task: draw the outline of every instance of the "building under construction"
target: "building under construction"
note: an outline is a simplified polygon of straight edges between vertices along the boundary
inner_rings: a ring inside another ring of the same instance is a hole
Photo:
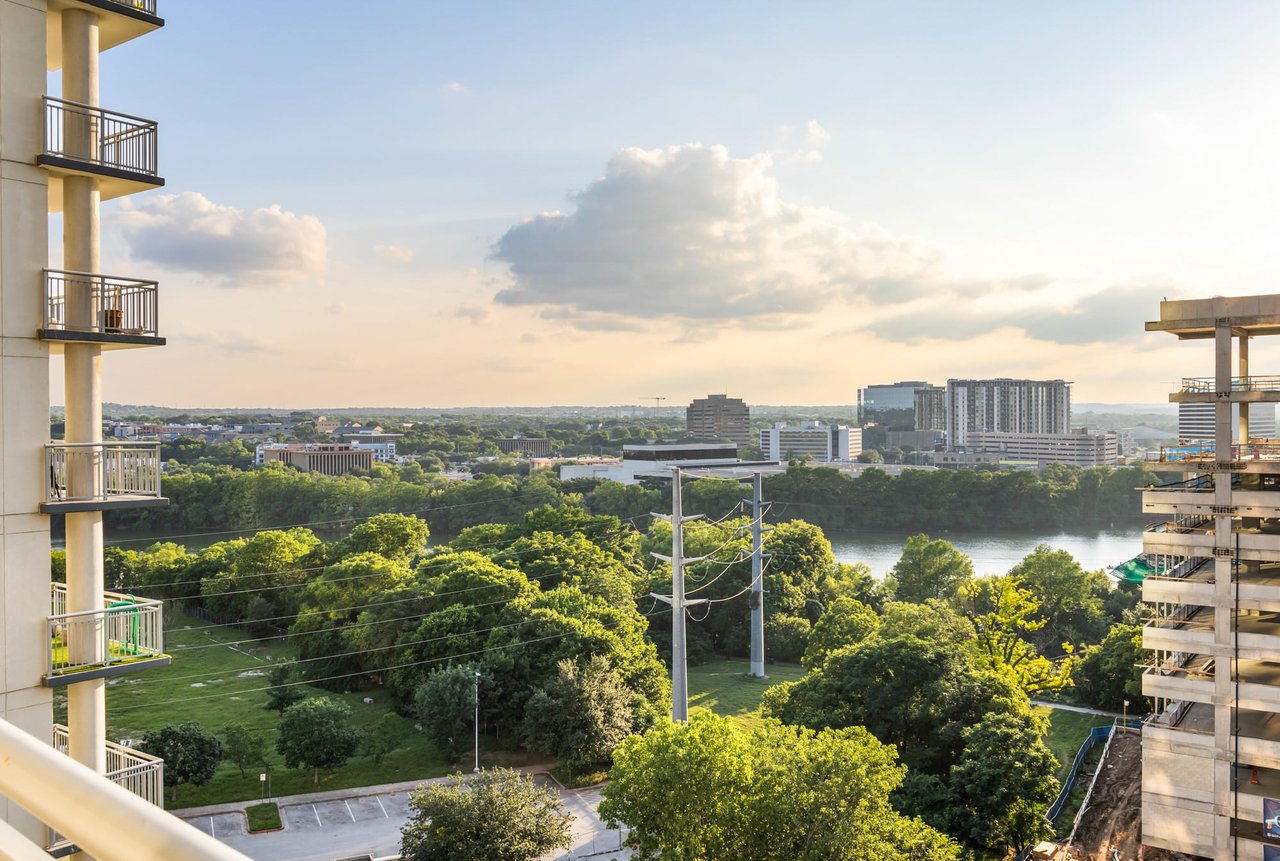
[[[1280,842],[1264,836],[1264,804],[1280,797],[1280,440],[1259,437],[1250,430],[1249,405],[1280,403],[1280,376],[1251,375],[1248,353],[1252,337],[1280,334],[1280,295],[1161,302],[1160,319],[1146,324],[1147,331],[1166,332],[1184,341],[1200,342],[1199,362],[1213,356],[1212,376],[1184,378],[1171,402],[1213,405],[1214,437],[1164,449],[1146,465],[1158,475],[1157,484],[1143,492],[1143,510],[1161,517],[1144,532],[1143,596],[1154,612],[1143,633],[1143,645],[1153,653],[1143,681],[1143,693],[1156,701],[1155,715],[1144,728],[1142,742],[1142,840],[1146,845],[1214,859],[1269,859]]]

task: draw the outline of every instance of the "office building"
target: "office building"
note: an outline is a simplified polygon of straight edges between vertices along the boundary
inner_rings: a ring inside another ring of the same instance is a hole
[[[1125,565],[1146,575],[1141,588],[1150,615],[1141,637],[1148,654],[1142,692],[1156,704],[1153,716],[1142,727],[1141,841],[1148,846],[1224,861],[1269,858],[1280,841],[1264,836],[1263,823],[1268,799],[1280,797],[1280,529],[1280,442],[1255,436],[1248,406],[1280,403],[1280,389],[1272,376],[1251,376],[1249,355],[1252,338],[1280,333],[1280,295],[1161,302],[1159,319],[1145,324],[1148,332],[1165,332],[1191,344],[1211,375],[1185,379],[1170,401],[1208,406],[1215,415],[1213,439],[1165,448],[1144,465],[1158,484],[1142,492],[1142,512],[1160,517],[1143,534],[1143,555]]]
[[[945,431],[946,425],[946,418],[945,401],[946,389],[938,386],[926,386],[916,389],[914,395],[914,426],[916,431]]]
[[[343,475],[359,470],[366,471],[372,468],[380,444],[369,444],[362,446],[339,443],[310,444],[302,443],[275,443],[258,445],[255,451],[255,463],[260,464],[280,462],[304,472],[315,472],[327,475]],[[391,448],[390,459],[394,459],[394,444],[389,444]]]
[[[499,439],[495,441],[500,451],[506,454],[512,454],[530,458],[545,458],[551,456],[551,441],[546,438],[530,438],[518,436],[510,438]]]
[[[710,394],[706,397],[693,400],[686,409],[687,434],[692,438],[707,440],[727,440],[741,446],[749,445],[751,441],[749,408],[742,399],[730,398],[724,394]]]
[[[974,452],[998,453],[1011,460],[1033,462],[1041,466],[1053,463],[1062,463],[1085,467],[1116,466],[1119,460],[1119,437],[1115,431],[1092,432],[1080,427],[1067,434],[1040,434],[975,431],[969,433],[965,451]]]
[[[992,432],[1066,435],[1070,430],[1070,384],[1062,380],[997,379],[950,379],[946,388],[946,446],[953,451],[968,447],[970,434],[976,432]]]
[[[859,422],[874,421],[876,415],[891,411],[915,411],[915,392],[922,388],[933,388],[925,381],[902,381],[891,384],[875,384],[858,390],[857,418]]]
[[[837,425],[829,425],[816,421],[805,421],[795,426],[777,423],[771,428],[760,429],[759,444],[766,459],[780,461],[808,458],[817,462],[850,461],[862,452],[862,429]]]
[[[1211,403],[1184,403],[1178,403],[1178,439],[1186,441],[1215,439],[1216,433],[1215,405]],[[1276,438],[1276,406],[1272,403],[1250,403],[1248,407],[1248,424],[1251,437]],[[1239,426],[1239,414],[1235,412],[1232,416],[1232,437],[1238,436]]]
[[[588,459],[562,464],[560,468],[560,479],[565,480],[580,478],[606,479],[626,484],[638,484],[642,478],[669,477],[671,467],[677,466],[685,469],[725,467],[740,463],[737,445],[732,443],[711,443],[679,442],[624,445],[622,459]]]
[[[142,858],[227,859],[241,856],[163,811],[163,760],[107,740],[106,679],[165,664],[163,602],[105,591],[103,516],[108,510],[166,505],[160,486],[160,442],[103,441],[103,371],[112,367],[110,351],[164,345],[156,325],[160,288],[155,280],[101,274],[100,202],[160,187],[156,123],[99,106],[99,55],[164,26],[152,0],[0,0],[0,351],[0,486],[4,486],[0,551],[0,661],[0,821],[0,856],[29,858],[82,851],[102,861]],[[64,440],[49,442],[49,354],[63,355],[65,399]],[[50,514],[65,517],[66,583],[50,582]],[[48,214],[61,213],[62,269],[48,268]],[[53,690],[65,694],[67,725],[53,723]],[[59,97],[45,94],[50,72],[56,72]]]

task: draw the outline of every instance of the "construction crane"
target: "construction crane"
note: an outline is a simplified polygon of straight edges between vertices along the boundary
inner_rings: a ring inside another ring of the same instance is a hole
[[[645,400],[655,400],[655,409],[653,415],[654,418],[658,417],[661,406],[661,402],[667,399],[665,396],[649,396],[642,399]]]

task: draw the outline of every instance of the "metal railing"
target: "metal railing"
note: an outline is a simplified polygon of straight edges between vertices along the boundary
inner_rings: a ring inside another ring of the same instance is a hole
[[[104,502],[121,498],[160,498],[160,444],[148,442],[113,442],[109,443],[50,443],[45,446],[46,503]]]
[[[248,861],[247,857],[59,752],[47,742],[30,735],[0,719],[0,794],[100,861],[138,861],[142,859],[182,859],[186,861]],[[6,825],[0,835],[4,852],[15,858],[39,858],[40,847]]]
[[[158,169],[157,122],[79,103],[45,96],[44,154],[149,176],[156,176]]]
[[[1211,466],[1216,463],[1232,463],[1250,461],[1265,461],[1280,460],[1280,441],[1269,439],[1257,439],[1244,444],[1232,445],[1227,458],[1219,460],[1214,441],[1166,446],[1161,446],[1157,455],[1153,458],[1149,454],[1148,459],[1168,463],[1203,463]]]
[[[51,597],[51,613],[47,621],[48,669],[49,676],[57,676],[163,656],[163,605],[161,601],[108,592],[104,594],[104,605],[102,609],[73,612],[66,612],[66,584],[54,583]]]
[[[106,777],[114,783],[157,806],[163,809],[163,772],[164,760],[151,754],[124,746],[108,740],[106,744]],[[53,728],[53,746],[64,755],[68,754],[69,730],[65,725],[55,724]]]
[[[1147,525],[1144,532],[1151,533],[1199,534],[1215,534],[1214,522],[1213,518],[1199,515],[1179,515],[1170,520],[1153,522]]]
[[[153,17],[157,17],[157,0],[106,0],[114,5],[133,9]]]
[[[62,270],[45,270],[45,293],[44,328],[69,331],[153,336],[157,335],[157,282]]]
[[[1230,391],[1234,392],[1249,391],[1280,391],[1280,375],[1249,375],[1251,376],[1231,377],[1230,382]],[[1217,386],[1216,379],[1211,377],[1182,378],[1182,391],[1186,393],[1217,393]]]

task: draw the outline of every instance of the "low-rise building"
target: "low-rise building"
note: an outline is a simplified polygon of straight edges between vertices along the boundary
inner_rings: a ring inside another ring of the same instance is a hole
[[[542,458],[549,457],[551,453],[551,441],[546,438],[529,438],[521,436],[515,436],[511,438],[504,438],[494,441],[500,450],[505,454],[519,455],[529,458]]]
[[[805,421],[798,425],[788,425],[782,422],[760,431],[760,447],[766,459],[781,461],[808,457],[819,462],[850,461],[862,452],[862,429],[836,425],[829,425],[816,421]]]
[[[374,451],[368,447],[358,447],[341,443],[308,444],[304,443],[270,443],[258,445],[255,450],[255,463],[259,465],[272,462],[281,462],[305,472],[316,472],[327,475],[342,475],[358,470],[370,470],[374,461]]]
[[[981,431],[969,433],[965,453],[994,453],[1005,459],[1034,462],[1040,465],[1059,463],[1088,467],[1117,465],[1119,461],[1119,438],[1115,431],[1092,432],[1080,427],[1067,434],[1007,433]]]
[[[727,466],[740,463],[737,445],[732,443],[700,443],[682,442],[627,445],[623,446],[623,457],[619,460],[600,459],[584,463],[564,463],[560,469],[560,479],[588,478],[607,479],[626,484],[636,484],[644,477],[667,477],[672,467],[690,468]]]

